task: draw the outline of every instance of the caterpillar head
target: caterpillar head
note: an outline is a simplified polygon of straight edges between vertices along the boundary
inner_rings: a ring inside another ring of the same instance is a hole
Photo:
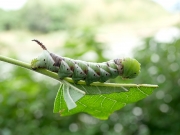
[[[31,68],[34,69],[38,68],[37,64],[38,60],[37,58],[36,58],[32,60],[31,63]]]
[[[122,78],[129,78],[127,79],[135,78],[140,72],[140,63],[135,59],[127,58],[122,61],[123,69]]]

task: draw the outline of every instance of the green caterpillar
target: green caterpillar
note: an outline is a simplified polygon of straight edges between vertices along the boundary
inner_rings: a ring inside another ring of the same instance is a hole
[[[62,79],[66,77],[71,77],[76,84],[79,80],[84,80],[88,86],[89,85],[92,84],[91,83],[99,81],[100,82],[104,82],[108,80],[108,79],[115,78],[118,76],[122,76],[122,78],[127,78],[129,79],[134,78],[139,74],[140,70],[140,63],[135,59],[128,58],[122,59],[116,59],[101,63],[85,62],[86,61],[75,60],[68,58],[59,56],[52,53],[48,51],[46,47],[40,42],[37,40],[32,40],[39,44],[43,49],[43,50],[42,54],[38,56],[38,57],[32,60],[31,65],[32,69],[40,68],[44,68],[53,72],[59,73],[58,74],[59,78]]]

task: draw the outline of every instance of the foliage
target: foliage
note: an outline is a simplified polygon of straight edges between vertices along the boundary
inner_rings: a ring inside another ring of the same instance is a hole
[[[134,134],[143,135],[161,135],[180,134],[179,126],[179,120],[180,107],[179,103],[180,95],[179,91],[180,81],[178,72],[180,67],[179,59],[180,55],[178,51],[180,51],[179,40],[169,43],[160,43],[153,38],[148,38],[139,48],[135,50],[135,57],[142,65],[142,70],[140,76],[133,82],[140,83],[157,83],[160,87],[154,94],[143,100],[135,104],[129,104],[124,108],[112,114],[108,120],[102,121],[96,119],[86,114],[82,113],[73,116],[61,117],[57,114],[52,114],[53,101],[55,96],[55,91],[53,91],[59,87],[52,80],[46,77],[42,80],[42,76],[37,75],[20,68],[10,68],[8,64],[0,63],[0,134],[4,135],[11,134],[25,134],[23,135],[38,134],[52,134],[56,135],[61,134],[66,135],[71,134],[75,134],[97,135],[101,134],[110,135],[120,135]],[[9,30],[18,29],[18,31],[23,28],[27,29],[31,31],[46,32],[67,28],[68,29],[73,27],[77,20],[77,16],[71,13],[79,13],[78,4],[70,11],[64,10],[69,13],[67,17],[58,13],[63,12],[58,6],[52,7],[52,14],[45,8],[40,3],[40,7],[34,6],[28,8],[29,12],[24,9],[17,11],[0,11],[0,30]],[[107,49],[104,44],[97,42],[94,34],[97,32],[90,32],[92,27],[91,26],[87,32],[77,29],[74,33],[71,31],[65,46],[60,49],[64,56],[69,56],[73,58],[84,59],[88,57],[79,57],[92,51],[96,53],[97,57],[94,61],[102,62],[106,60],[103,55],[104,49]],[[115,12],[115,19],[123,22],[125,17],[132,22],[132,19],[135,20],[134,25],[139,20],[146,26],[154,21],[148,18],[153,17],[159,23],[160,18],[164,16],[164,11],[159,11],[159,5],[155,11],[149,3],[147,8],[152,10],[142,10],[142,8],[137,8],[141,10],[135,13],[131,6],[132,15],[129,15],[129,8],[127,8],[127,3],[123,4],[114,3],[114,5],[107,3],[108,8],[109,10],[101,12],[94,12],[101,27],[105,21],[110,23],[108,16],[114,17]],[[90,22],[94,20],[85,14],[85,16],[81,17],[81,26],[84,22]],[[72,47],[81,51],[79,52],[70,50],[71,47],[65,47],[70,43],[75,43]],[[143,5],[142,7],[147,9],[146,4],[139,1]],[[142,13],[147,21],[144,21],[141,17]],[[80,50],[77,46],[80,46],[84,49]],[[93,43],[86,46],[89,41]],[[118,10],[113,10],[115,5]],[[128,28],[131,25],[127,22]],[[123,7],[119,9],[119,4]],[[121,9],[126,8],[126,12]],[[43,19],[39,18],[42,14]],[[116,82],[120,81],[117,77]],[[128,82],[126,79],[122,82]],[[131,3],[132,5],[136,5],[135,3]],[[148,16],[146,11],[150,13]],[[98,49],[96,48],[100,48],[100,54]],[[58,22],[60,19],[61,23]],[[27,22],[27,20],[32,22]],[[132,1],[124,1],[128,2]]]
[[[63,115],[61,116],[71,115],[80,112],[85,112],[92,115],[93,116],[100,119],[107,119],[111,113],[112,113],[117,110],[118,110],[124,106],[129,103],[135,102],[147,96],[152,93],[153,89],[154,89],[159,86],[155,85],[142,84],[138,84],[106,83],[94,82],[89,85],[84,81],[79,81],[75,85],[72,78],[65,77],[63,80],[59,79],[59,74],[49,71],[45,69],[37,68],[39,69],[32,69],[32,65],[10,58],[0,55],[0,60],[6,62],[38,72],[48,76],[61,82],[61,85],[56,96],[56,98],[54,104],[54,112],[59,112]],[[38,60],[33,59],[31,63],[38,61]],[[44,62],[46,58],[42,58],[42,62]],[[47,58],[46,61],[48,60]]]
[[[144,83],[158,83],[160,89],[156,93],[147,100],[140,102],[136,105],[143,107],[144,117],[143,119],[139,121],[141,124],[146,125],[147,129],[151,135],[161,134],[165,135],[174,134],[180,134],[180,128],[179,130],[180,125],[179,120],[180,122],[179,113],[180,107],[179,105],[180,93],[179,89],[180,85],[179,71],[180,65],[180,60],[179,62],[180,54],[179,52],[180,48],[180,39],[175,39],[170,43],[157,42],[155,38],[148,38],[145,42],[143,46],[139,47],[136,51],[135,56],[141,63],[142,69],[140,76],[139,75],[138,81],[142,81]],[[144,107],[147,106],[149,107]]]
[[[74,29],[74,28],[83,26],[84,25],[94,25],[103,26],[102,24],[109,25],[113,28],[117,23],[121,25],[123,22],[123,26],[128,27],[130,26],[129,23],[133,22],[136,28],[137,23],[139,23],[141,27],[142,23],[151,23],[159,17],[163,18],[166,17],[172,17],[164,9],[157,4],[151,1],[146,1],[140,0],[134,1],[112,0],[100,1],[96,1],[96,5],[95,7],[93,1],[89,0],[86,1],[76,0],[77,1],[69,0],[68,1],[64,0],[59,1],[57,0],[46,1],[40,0],[28,0],[26,4],[23,7],[23,8],[16,11],[12,10],[13,11],[6,11],[0,10],[0,30],[18,30],[22,29],[31,31],[32,32],[46,33],[54,31]],[[145,10],[147,9],[151,9],[153,6],[153,10]],[[127,7],[128,4],[128,9]]]
[[[0,17],[1,15],[0,20],[0,31],[6,30],[17,29],[20,24],[19,19],[18,19],[20,15],[18,12],[19,11],[13,11],[15,12],[11,11],[4,11],[0,9]]]
[[[147,85],[143,86],[144,85],[138,86],[139,85],[129,87],[127,83],[123,86],[117,87],[115,83],[114,86],[109,87],[108,85],[107,87],[105,82],[104,86],[96,86],[76,85],[76,84],[69,88],[60,87],[56,96],[54,107],[54,112],[56,113],[60,112],[60,116],[65,116],[72,115],[76,113],[85,112],[92,115],[93,116],[100,119],[108,119],[109,115],[113,113],[115,111],[120,109],[126,105],[127,104],[135,102],[144,98],[151,94],[155,88],[152,86],[147,87]],[[85,95],[78,100],[76,100],[79,95],[78,92],[76,95],[75,92],[76,92],[73,88],[73,87],[78,88],[79,91],[84,91]],[[68,106],[68,105],[71,106],[75,104],[76,105],[77,103],[77,106],[72,106],[74,107],[70,110]],[[68,85],[67,83],[64,85]],[[67,96],[64,95],[69,95]]]
[[[178,72],[180,67],[180,62],[178,58],[180,57],[179,51],[180,49],[180,39],[173,39],[172,43],[168,43],[158,42],[153,36],[149,38],[145,39],[142,45],[135,49],[134,53],[134,57],[140,61],[141,65],[141,69],[142,67],[141,74],[135,80],[135,82],[150,83],[155,83],[159,85],[159,87],[153,94],[142,101],[127,106],[119,111],[114,113],[107,122],[109,128],[108,131],[110,131],[114,128],[115,130],[116,128],[111,126],[117,124],[120,130],[118,131],[123,135],[129,134],[148,135],[161,135],[178,134],[180,133],[179,126],[179,120],[180,122],[179,115],[180,111],[179,105],[180,93],[179,88],[180,84],[180,80]]]
[[[42,76],[37,76],[31,72],[27,72],[26,70],[19,68],[8,69],[4,63],[0,62],[0,91],[0,102],[1,106],[0,113],[0,134],[22,134],[26,135],[33,134],[43,134],[45,135],[51,133],[55,135],[60,133],[63,134],[85,134],[89,135],[94,134],[94,135],[105,134],[109,135],[112,134],[116,135],[120,134],[124,135],[129,134],[149,135],[148,134],[154,135],[157,134],[162,135],[176,134],[180,133],[179,128],[179,113],[180,108],[178,103],[180,98],[179,88],[180,84],[178,73],[180,65],[178,59],[180,55],[178,51],[179,49],[180,39],[171,43],[160,43],[153,38],[148,38],[140,47],[136,49],[135,57],[141,64],[142,69],[139,77],[134,82],[149,83],[156,83],[160,86],[156,93],[149,97],[135,104],[131,104],[120,110],[113,113],[107,121],[101,121],[82,113],[73,116],[61,117],[57,114],[52,114],[53,102],[55,95],[55,91],[50,89],[56,89],[58,88],[57,84],[53,82],[48,78],[42,79]],[[90,36],[93,42],[97,42],[93,36]],[[81,55],[75,54],[70,57],[78,57]],[[81,44],[85,44],[86,38],[83,39]],[[100,62],[106,60],[101,58]],[[76,45],[79,45],[80,41],[78,41]]]
[[[0,9],[0,17],[1,15],[0,22],[0,30],[8,30],[19,29],[23,29],[35,32],[47,33],[48,32],[54,31],[74,28],[76,24],[74,20],[76,16],[79,11],[80,5],[76,4],[72,4],[68,2],[58,2],[57,4],[50,6],[45,5],[43,1],[37,0],[31,0],[33,1],[28,1],[28,2],[22,9],[15,11],[4,11]],[[75,23],[70,23],[73,21]]]
[[[48,84],[48,83],[44,81],[40,81],[40,82],[32,76],[32,73],[22,69],[18,67],[10,71],[10,73],[6,73],[6,76],[3,78],[1,77],[0,84],[0,91],[1,89],[0,98],[1,103],[0,116],[0,134],[4,135],[5,134],[46,134],[45,132],[49,130],[53,130],[52,133],[57,133],[57,129],[54,129],[55,125],[58,126],[62,124],[57,124],[58,119],[55,115],[51,115],[53,111],[45,111],[48,110],[52,110],[52,104],[48,104],[46,103],[53,102],[54,95],[55,96],[53,91],[49,91],[49,90],[52,86]],[[54,123],[50,122],[51,119],[54,119]],[[38,129],[37,128],[37,127],[43,127]],[[1,75],[2,77],[3,75],[1,71]],[[17,77],[12,77],[12,76],[16,76]],[[48,124],[48,123],[52,123],[53,124]],[[55,88],[58,86],[54,86]],[[51,128],[47,129],[47,127]],[[1,70],[2,71],[2,67]]]
[[[29,1],[23,8],[21,12],[22,18],[26,18],[24,20],[24,27],[29,29],[31,31],[46,32],[50,32],[52,31],[65,29],[74,27],[72,26],[74,25],[70,22],[74,20],[79,8],[79,6],[75,4],[73,6],[71,3],[65,2],[60,3],[60,2],[55,5],[51,6],[48,7],[41,2],[39,1]],[[40,18],[42,19],[39,19]]]
[[[94,27],[92,26],[86,26],[78,28],[69,31],[63,47],[64,48],[58,50],[62,50],[62,49],[64,50],[58,53],[60,53],[64,56],[71,57],[69,58],[79,59],[87,61],[96,62],[102,62],[107,60],[108,59],[104,58],[103,53],[107,48],[106,44],[100,42],[96,40],[96,31]],[[74,50],[74,49],[79,51],[72,51],[72,49]],[[72,53],[69,53],[70,52]]]

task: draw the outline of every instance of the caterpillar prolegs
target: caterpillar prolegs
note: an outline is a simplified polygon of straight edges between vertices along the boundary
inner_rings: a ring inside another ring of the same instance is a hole
[[[34,69],[39,68],[44,68],[51,71],[58,73],[59,78],[62,79],[66,77],[71,77],[76,84],[79,80],[84,80],[88,86],[90,84],[97,81],[101,82],[104,82],[108,80],[108,79],[115,78],[118,76],[122,76],[122,78],[127,78],[129,79],[134,78],[139,74],[140,70],[140,63],[135,59],[128,58],[122,59],[116,59],[101,63],[86,62],[84,61],[79,60],[75,60],[68,58],[59,56],[48,51],[46,47],[40,42],[37,40],[32,40],[39,44],[42,48],[43,50],[42,54],[37,57],[38,58],[33,59],[31,63],[31,67]]]

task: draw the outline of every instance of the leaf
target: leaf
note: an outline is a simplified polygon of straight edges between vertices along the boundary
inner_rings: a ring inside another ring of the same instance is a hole
[[[85,95],[85,93],[84,92],[80,92],[80,90],[76,90],[72,88],[74,87],[70,87],[69,85],[62,85],[64,86],[63,91],[63,96],[69,110],[70,110],[76,107],[77,106],[75,102],[79,100],[79,99]]]
[[[62,104],[63,105],[62,103],[64,99],[63,96],[63,84],[61,84],[56,95],[54,102],[54,107],[53,111],[54,113],[58,113],[61,109],[62,108],[63,108]]]
[[[81,90],[82,91],[81,95],[83,97],[78,100],[77,101],[73,100],[77,106],[74,107],[70,109],[68,106],[68,102],[72,102],[71,101],[65,100],[65,98],[62,92],[68,89],[62,89],[62,87],[60,88],[58,93],[56,93],[60,95],[58,99],[57,96],[55,102],[60,102],[55,106],[54,107],[54,112],[60,112],[61,116],[65,116],[72,115],[77,113],[84,112],[89,114],[97,118],[102,119],[107,119],[111,113],[112,114],[115,111],[120,109],[126,105],[126,104],[136,102],[146,97],[151,94],[152,94],[153,90],[158,86],[156,85],[151,85],[143,84],[139,85],[135,84],[115,84],[107,85],[109,84],[104,82],[102,86],[91,85],[89,86],[85,85],[73,84],[66,83],[65,81],[61,81],[68,87],[71,88],[71,91],[76,91],[75,89]],[[84,97],[83,95],[83,90],[85,93]],[[73,94],[71,94],[71,97],[73,97]]]

